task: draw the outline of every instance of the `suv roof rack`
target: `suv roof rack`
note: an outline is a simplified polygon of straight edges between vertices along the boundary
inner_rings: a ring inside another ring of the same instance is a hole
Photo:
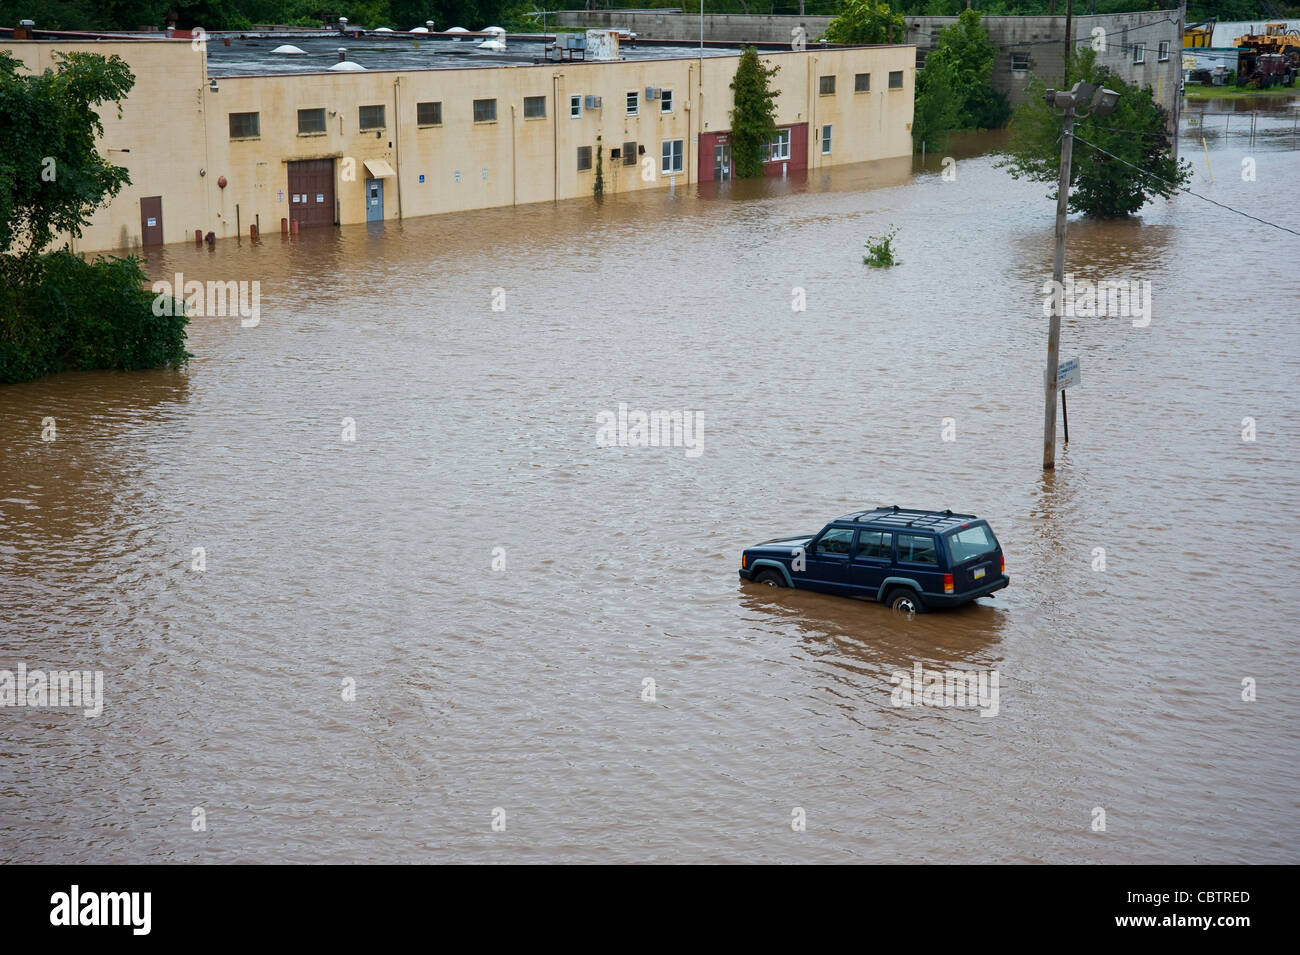
[[[856,523],[872,523],[893,527],[904,527],[938,531],[945,531],[966,522],[979,519],[974,515],[970,514],[955,513],[950,509],[939,511],[901,508],[896,505],[891,505],[854,513],[838,519],[843,522]]]

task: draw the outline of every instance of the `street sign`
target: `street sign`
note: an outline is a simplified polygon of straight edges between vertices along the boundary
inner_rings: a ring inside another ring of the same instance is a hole
[[[1080,362],[1078,358],[1058,363],[1057,391],[1063,391],[1071,386],[1078,387],[1081,383]]]

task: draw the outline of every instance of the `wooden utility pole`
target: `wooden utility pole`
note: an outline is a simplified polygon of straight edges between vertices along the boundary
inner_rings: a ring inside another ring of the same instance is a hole
[[[1064,268],[1074,125],[1076,116],[1074,100],[1070,93],[1065,93],[1069,100],[1063,120],[1055,234],[1056,242],[1053,275],[1053,305],[1050,318],[1045,393],[1043,470],[1053,470],[1055,461],[1057,386],[1059,361],[1061,319],[1065,304],[1064,285]]]
[[[1072,16],[1073,0],[1067,0],[1066,7],[1066,18],[1064,38],[1064,54],[1062,89],[1068,89],[1071,85],[1069,76],[1070,62],[1073,53],[1072,30]]]

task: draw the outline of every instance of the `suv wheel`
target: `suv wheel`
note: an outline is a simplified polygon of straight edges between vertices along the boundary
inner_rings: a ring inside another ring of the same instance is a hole
[[[757,575],[754,579],[756,583],[772,587],[785,587],[785,582],[783,576],[775,570],[764,570]]]
[[[925,613],[925,606],[918,594],[909,588],[900,588],[891,591],[886,597],[886,602],[892,610],[910,616],[917,613]]]

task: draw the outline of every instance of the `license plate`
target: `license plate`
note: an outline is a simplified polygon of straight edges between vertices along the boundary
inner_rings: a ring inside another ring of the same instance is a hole
[[[977,580],[983,578],[987,569],[981,568],[974,571],[973,578]]]

